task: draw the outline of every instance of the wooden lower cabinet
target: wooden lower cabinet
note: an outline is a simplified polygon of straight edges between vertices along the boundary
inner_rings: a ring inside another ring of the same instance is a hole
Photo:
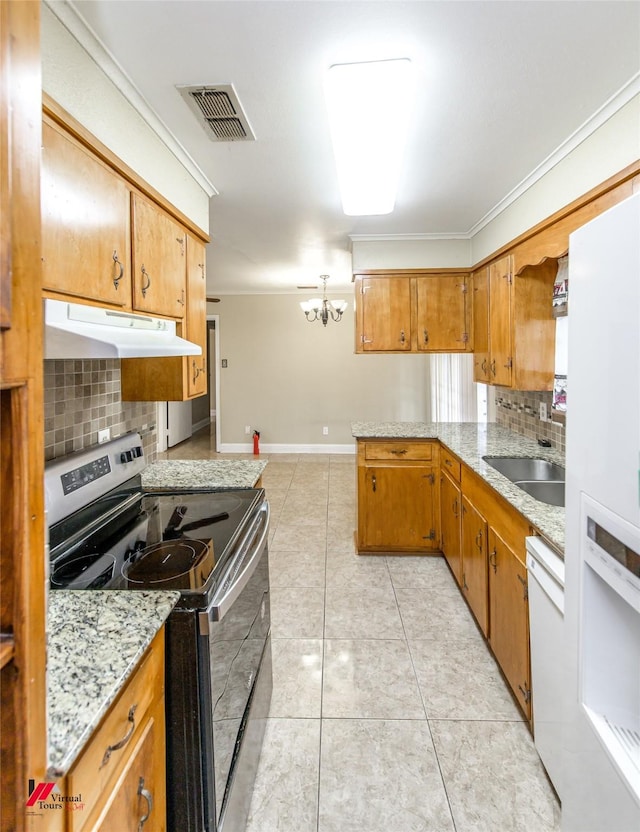
[[[443,553],[459,586],[462,574],[461,539],[461,523],[462,499],[460,486],[445,470],[441,468],[440,487],[441,519],[441,544]]]
[[[62,783],[58,784],[62,794],[71,797],[81,794],[84,810],[67,812],[65,832],[110,832],[114,830],[131,830],[149,832],[165,832],[166,824],[165,704],[164,695],[164,628],[157,635],[140,662],[138,667],[106,714]]]
[[[382,442],[360,442],[358,449],[358,551],[363,553],[388,552],[427,553],[440,551],[439,530],[439,494],[437,469],[437,443]]]
[[[489,553],[490,646],[526,718],[531,720],[531,693],[528,596],[526,567],[513,550],[494,529],[490,528],[488,537]]]
[[[461,585],[462,591],[484,635],[488,636],[489,622],[487,556],[487,521],[463,493],[462,500],[462,574]]]

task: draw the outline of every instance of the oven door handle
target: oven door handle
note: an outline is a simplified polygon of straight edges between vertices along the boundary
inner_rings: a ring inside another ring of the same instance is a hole
[[[225,576],[206,613],[201,614],[202,618],[206,617],[206,631],[208,635],[208,622],[222,620],[249,581],[257,566],[260,559],[269,528],[270,509],[269,504],[266,500],[260,507],[257,518],[238,547],[238,551],[230,563]],[[201,626],[205,625],[205,621],[201,619]]]

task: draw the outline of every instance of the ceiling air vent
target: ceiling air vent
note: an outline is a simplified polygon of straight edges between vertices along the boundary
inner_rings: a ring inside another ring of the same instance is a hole
[[[218,85],[176,86],[180,93],[197,116],[212,141],[255,141],[255,136],[239,101],[232,84]]]

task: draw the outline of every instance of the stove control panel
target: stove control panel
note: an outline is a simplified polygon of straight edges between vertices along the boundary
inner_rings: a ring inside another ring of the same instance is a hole
[[[60,478],[62,484],[63,494],[66,495],[110,473],[111,469],[108,456],[101,457],[70,471],[63,473]]]

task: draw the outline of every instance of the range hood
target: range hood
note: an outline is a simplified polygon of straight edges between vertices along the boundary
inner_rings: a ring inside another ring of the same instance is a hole
[[[45,334],[44,355],[46,359],[99,358],[121,358],[202,355],[201,347],[177,336],[175,322],[150,316],[48,299],[43,299]]]

